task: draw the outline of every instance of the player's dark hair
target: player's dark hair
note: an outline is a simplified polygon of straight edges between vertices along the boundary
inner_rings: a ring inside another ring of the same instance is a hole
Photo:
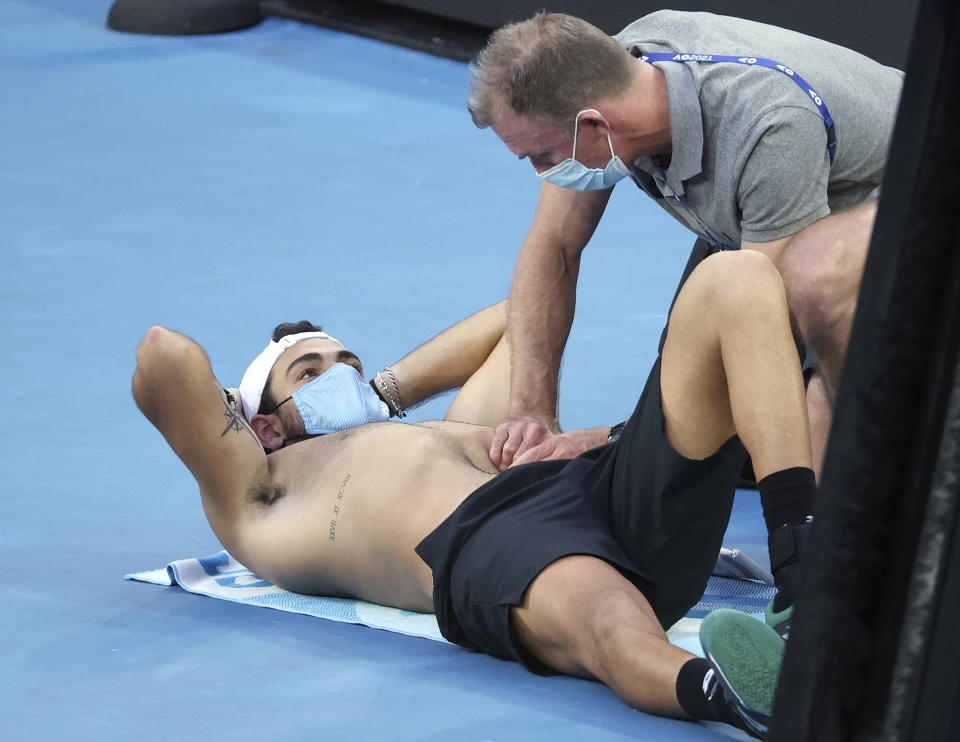
[[[273,332],[272,341],[277,342],[284,336],[306,332],[321,332],[323,328],[319,325],[315,325],[306,320],[302,320],[297,322],[290,322],[282,323],[276,326]]]
[[[295,322],[287,322],[279,324],[273,329],[272,341],[277,342],[282,338],[289,335],[307,332],[322,332],[322,327],[305,320]],[[277,408],[278,401],[272,393],[271,386],[273,369],[271,369],[263,388],[258,414],[269,414]]]

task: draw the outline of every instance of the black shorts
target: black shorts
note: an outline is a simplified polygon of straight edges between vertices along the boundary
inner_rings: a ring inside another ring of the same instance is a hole
[[[573,460],[540,462],[509,469],[472,493],[458,508],[416,547],[417,553],[433,571],[435,609],[442,634],[450,641],[497,656],[517,660],[537,673],[550,671],[523,649],[509,622],[509,607],[521,604],[531,581],[549,564],[567,555],[593,555],[613,565],[646,596],[664,627],[669,627],[699,601],[715,563],[732,507],[734,491],[747,453],[734,437],[710,458],[697,462],[680,456],[665,440],[660,402],[659,359],[619,441],[587,452]]]

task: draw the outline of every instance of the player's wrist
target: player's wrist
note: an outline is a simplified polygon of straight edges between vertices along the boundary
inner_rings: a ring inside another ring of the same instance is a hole
[[[387,406],[390,412],[390,417],[406,418],[406,409],[401,399],[399,383],[391,367],[388,366],[375,374],[374,378],[369,381],[370,385],[381,399]]]

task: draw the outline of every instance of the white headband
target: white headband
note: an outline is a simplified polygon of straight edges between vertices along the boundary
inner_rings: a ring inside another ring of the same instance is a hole
[[[284,336],[278,341],[271,341],[249,366],[244,373],[239,386],[245,417],[249,421],[258,413],[264,388],[271,370],[278,359],[286,350],[301,341],[313,338],[327,339],[339,343],[334,337],[322,332],[304,332]]]

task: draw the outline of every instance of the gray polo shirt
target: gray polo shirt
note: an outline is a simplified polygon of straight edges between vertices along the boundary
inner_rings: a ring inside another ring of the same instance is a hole
[[[673,146],[669,164],[664,173],[652,157],[638,157],[632,164],[635,182],[672,215],[705,238],[707,229],[721,242],[734,248],[744,241],[767,242],[792,234],[827,215],[878,197],[904,74],[841,46],[777,27],[709,13],[660,11],[635,21],[613,37],[633,54],[661,52],[765,57],[792,68],[820,94],[835,123],[837,146],[834,164],[829,163],[824,118],[808,95],[795,81],[775,69],[731,63],[655,62],[665,75]],[[684,200],[686,208],[674,197],[670,187]]]

